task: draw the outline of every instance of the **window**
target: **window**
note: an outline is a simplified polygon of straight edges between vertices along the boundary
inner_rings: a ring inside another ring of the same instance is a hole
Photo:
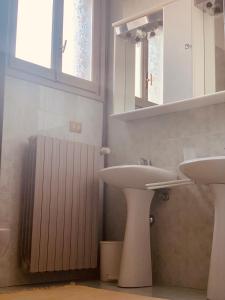
[[[148,43],[148,60],[147,67],[148,65],[147,82],[147,95],[148,101],[150,101],[154,102],[158,104],[162,104],[163,98],[163,31],[162,27],[160,27],[153,31],[149,34]]]
[[[139,41],[135,45],[135,96],[138,98],[142,98],[143,96],[143,75],[143,43]]]
[[[139,108],[156,104],[162,104],[163,98],[163,23],[158,19],[157,22],[145,29],[138,37],[135,46],[135,89],[136,107]]]
[[[52,28],[53,6],[53,0],[40,0],[36,1],[28,0],[19,0],[18,3],[17,24],[15,57],[44,67],[51,68],[51,58],[52,36]]]
[[[99,97],[100,92],[100,73],[102,56],[100,56],[101,46],[101,30],[102,28],[100,19],[103,0],[13,0],[14,4],[14,9],[12,35],[10,65],[11,68],[43,78],[87,92]]]
[[[91,66],[92,58],[92,20],[93,4],[93,0],[66,0],[64,3],[63,30],[63,39],[65,48],[63,53],[62,68],[63,73],[69,74],[76,77],[82,78],[86,80],[92,80],[92,64]]]

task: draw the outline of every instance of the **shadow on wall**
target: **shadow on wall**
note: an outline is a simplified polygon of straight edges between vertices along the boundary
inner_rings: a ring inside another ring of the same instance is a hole
[[[176,286],[200,289],[207,289],[209,266],[213,233],[214,214],[213,195],[207,186],[192,186],[190,187],[181,187],[173,188],[170,192],[170,197],[169,201],[159,201],[155,198],[152,203],[151,209],[151,213],[155,218],[155,223],[151,228],[152,261],[153,265],[153,285],[159,285]],[[105,216],[105,224],[106,232],[105,237],[109,240],[123,240],[125,227],[126,213],[126,205],[124,197],[121,191],[111,187],[106,187]]]

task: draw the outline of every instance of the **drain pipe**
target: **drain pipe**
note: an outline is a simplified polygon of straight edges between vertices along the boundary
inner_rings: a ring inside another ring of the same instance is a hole
[[[188,179],[179,179],[175,180],[171,180],[171,181],[155,183],[147,184],[145,186],[147,190],[154,190],[155,192],[154,200],[156,197],[157,201],[168,201],[169,199],[169,194],[170,188],[178,186],[189,185],[193,185],[194,183],[192,180]],[[149,213],[149,221],[151,226],[153,226],[155,222],[155,216]]]

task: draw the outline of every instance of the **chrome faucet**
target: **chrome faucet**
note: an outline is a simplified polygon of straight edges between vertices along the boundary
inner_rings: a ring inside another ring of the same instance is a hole
[[[150,166],[152,165],[151,160],[149,160],[145,158],[140,158],[139,161],[140,166],[141,165],[145,165]]]

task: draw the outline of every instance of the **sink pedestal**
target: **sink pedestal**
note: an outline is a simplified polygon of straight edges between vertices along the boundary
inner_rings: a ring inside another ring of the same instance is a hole
[[[138,287],[151,286],[152,284],[151,255],[150,240],[150,226],[149,215],[150,207],[154,192],[152,191],[145,190],[145,185],[148,183],[157,183],[177,179],[177,174],[173,172],[152,166],[134,165],[125,165],[123,166],[116,166],[103,169],[99,171],[99,175],[105,182],[123,190],[127,201],[127,219],[125,236],[121,260],[120,274],[118,283],[120,287]]]
[[[119,281],[118,285],[121,287],[139,287],[152,286],[152,275],[151,258],[150,235],[150,227],[149,214],[151,202],[154,195],[153,191],[134,189],[127,188],[123,190],[127,201],[127,218],[125,235],[123,248],[121,262]]]
[[[213,184],[212,187],[214,191],[215,195],[215,219],[213,240],[212,251],[210,265],[210,269],[208,286],[208,290],[207,299],[212,300],[225,300],[225,184]]]

